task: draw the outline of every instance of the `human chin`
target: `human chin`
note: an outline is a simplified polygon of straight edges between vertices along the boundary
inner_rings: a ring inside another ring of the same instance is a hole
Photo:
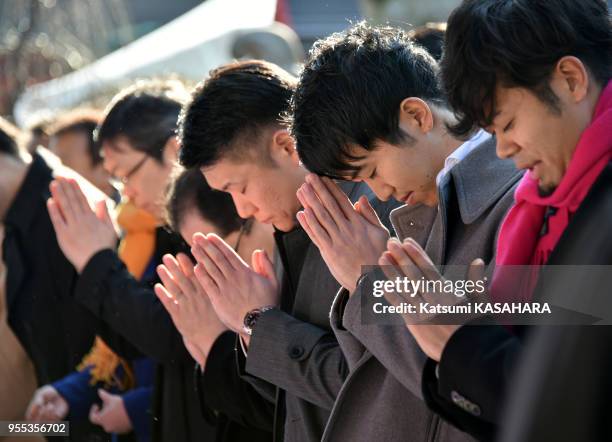
[[[162,205],[161,205],[157,203],[150,202],[152,203],[145,203],[142,208],[144,210],[155,217],[158,221],[162,220],[163,218],[164,209]]]
[[[556,170],[551,167],[547,167],[540,163],[531,172],[532,177],[538,180],[538,192],[541,197],[550,196],[558,186],[563,176],[563,172]]]
[[[278,217],[274,219],[272,223],[275,228],[283,232],[288,232],[294,229],[297,225],[297,221],[295,217],[281,216],[283,217]]]
[[[554,192],[556,188],[558,183],[554,182],[547,178],[545,173],[538,177],[534,177],[532,173],[532,177],[536,178],[538,185],[538,193],[540,197],[545,197],[549,196]]]

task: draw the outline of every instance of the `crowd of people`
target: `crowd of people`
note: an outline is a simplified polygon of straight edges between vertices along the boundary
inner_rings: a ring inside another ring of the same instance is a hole
[[[578,441],[611,439],[605,404],[611,391],[612,334],[608,326],[506,324],[491,316],[472,316],[460,322],[418,321],[404,310],[372,321],[373,305],[399,306],[398,295],[372,296],[372,282],[397,278],[430,281],[485,278],[490,301],[527,303],[549,299],[553,290],[601,306],[609,292],[612,253],[612,20],[602,0],[463,0],[444,25],[414,32],[362,22],[315,42],[297,78],[266,60],[239,60],[216,68],[191,91],[178,80],[142,79],[118,93],[103,111],[79,108],[57,117],[39,141],[26,143],[17,128],[0,120],[0,215],[4,271],[0,280],[3,380],[2,419],[35,422],[70,421],[70,441],[286,441]],[[512,280],[511,266],[529,266],[532,271],[523,285]],[[589,269],[588,278],[577,272],[553,272],[559,265]]]

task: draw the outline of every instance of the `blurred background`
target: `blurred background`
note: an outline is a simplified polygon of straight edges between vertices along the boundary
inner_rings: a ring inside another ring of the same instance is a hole
[[[113,94],[138,77],[175,76],[187,82],[196,82],[205,77],[209,70],[232,59],[263,58],[276,63],[295,73],[311,45],[316,39],[346,28],[350,23],[364,19],[377,24],[387,23],[409,29],[431,22],[445,22],[449,13],[461,0],[151,0],[0,0],[0,114],[24,129],[43,134],[45,127],[61,112],[83,106],[103,108]]]
[[[345,28],[352,22],[366,19],[374,23],[387,23],[408,29],[429,22],[444,21],[458,0],[125,0],[0,0],[0,114],[24,129],[44,137],[45,129],[59,113],[82,106],[102,108],[117,91],[137,78],[156,76],[162,77],[173,76],[188,82],[197,82],[206,76],[209,70],[232,59],[261,58],[274,62],[296,73],[308,50],[316,39]]]

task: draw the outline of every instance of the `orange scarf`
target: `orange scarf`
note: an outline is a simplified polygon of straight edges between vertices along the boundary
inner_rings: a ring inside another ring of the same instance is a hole
[[[118,209],[118,223],[124,232],[124,236],[119,246],[118,255],[134,278],[140,279],[153,255],[155,247],[156,229],[158,222],[152,215],[128,202],[120,205]],[[94,385],[99,382],[104,382],[107,387],[114,386],[124,391],[132,388],[135,384],[133,371],[129,363],[115,354],[98,335],[92,348],[76,369],[83,370],[90,366],[91,379],[90,383]],[[117,368],[121,365],[126,375],[121,380],[117,373]]]

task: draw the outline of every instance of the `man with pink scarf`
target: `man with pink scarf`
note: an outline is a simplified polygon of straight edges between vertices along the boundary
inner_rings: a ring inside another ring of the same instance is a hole
[[[507,215],[500,232],[496,259],[497,269],[488,293],[493,301],[505,302],[547,299],[547,286],[542,283],[545,274],[557,265],[587,266],[612,265],[612,30],[608,8],[602,0],[466,0],[449,17],[441,76],[450,103],[458,118],[458,124],[451,128],[456,135],[467,135],[480,126],[496,136],[498,157],[513,159],[518,168],[528,170],[515,193],[516,202]],[[612,388],[607,375],[612,367],[612,334],[609,327],[508,327],[468,323],[467,325],[414,325],[406,321],[410,331],[429,358],[424,371],[423,392],[430,408],[458,427],[484,440],[502,434],[505,440],[610,440],[611,430],[602,414]],[[583,278],[579,291],[575,274],[555,275],[554,287],[562,287],[571,296],[597,301],[597,297],[612,296],[609,271]],[[414,263],[426,276],[436,272],[416,242],[407,241],[400,252],[389,249],[381,258],[380,265]],[[510,266],[533,266],[528,278],[520,285],[513,282]]]

